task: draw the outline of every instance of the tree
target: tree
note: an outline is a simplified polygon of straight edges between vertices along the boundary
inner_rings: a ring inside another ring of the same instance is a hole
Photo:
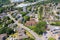
[[[7,16],[5,16],[3,17],[4,21],[5,19],[9,20],[11,19]]]
[[[24,16],[28,13],[25,12],[21,12],[22,16]]]
[[[24,0],[30,2],[34,2],[34,0]]]
[[[1,34],[5,33],[10,34],[14,33],[13,29],[12,29],[8,27],[4,27],[0,29],[0,34]]]
[[[18,8],[18,11],[23,11],[23,9],[22,8]]]
[[[3,12],[3,9],[4,8],[0,7],[0,13]]]
[[[8,20],[6,24],[14,23],[14,21],[12,20]]]
[[[6,29],[4,27],[0,29],[0,34],[6,33]]]
[[[10,34],[14,33],[13,29],[7,27],[6,29],[6,33],[9,34]]]
[[[40,21],[40,22],[36,24],[38,25],[33,26],[29,26],[29,28],[38,34],[41,35],[45,32],[46,26],[46,22],[44,21]]]
[[[24,21],[28,21],[30,18],[29,16],[24,16]]]
[[[30,10],[32,9],[31,4],[28,8],[27,6],[28,11],[32,11]]]
[[[0,0],[1,5],[2,4],[7,4],[11,2],[8,0]]]
[[[40,22],[36,25],[36,26],[34,31],[39,34],[43,34],[44,31],[45,33],[46,23],[47,22],[42,21]]]

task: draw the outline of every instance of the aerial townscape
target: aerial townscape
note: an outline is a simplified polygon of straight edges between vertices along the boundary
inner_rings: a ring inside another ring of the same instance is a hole
[[[60,0],[0,0],[0,40],[60,40]]]

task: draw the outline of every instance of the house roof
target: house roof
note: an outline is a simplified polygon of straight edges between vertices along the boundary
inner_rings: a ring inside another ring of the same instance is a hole
[[[3,37],[7,37],[7,34],[0,34],[0,40],[4,39],[3,38]]]

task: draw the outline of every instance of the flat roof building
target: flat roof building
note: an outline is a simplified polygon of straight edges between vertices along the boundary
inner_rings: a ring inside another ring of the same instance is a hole
[[[10,0],[11,3],[22,2],[24,2],[24,0]]]

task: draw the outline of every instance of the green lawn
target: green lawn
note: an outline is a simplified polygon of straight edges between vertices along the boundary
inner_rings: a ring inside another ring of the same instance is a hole
[[[55,39],[51,37],[47,40],[55,40]]]
[[[56,21],[56,22],[51,23],[51,25],[60,26],[60,21]]]
[[[21,39],[24,40],[35,40],[31,38],[24,38],[26,39]]]
[[[39,7],[41,8],[38,10],[38,16],[39,20],[42,20],[43,11],[43,7]]]

